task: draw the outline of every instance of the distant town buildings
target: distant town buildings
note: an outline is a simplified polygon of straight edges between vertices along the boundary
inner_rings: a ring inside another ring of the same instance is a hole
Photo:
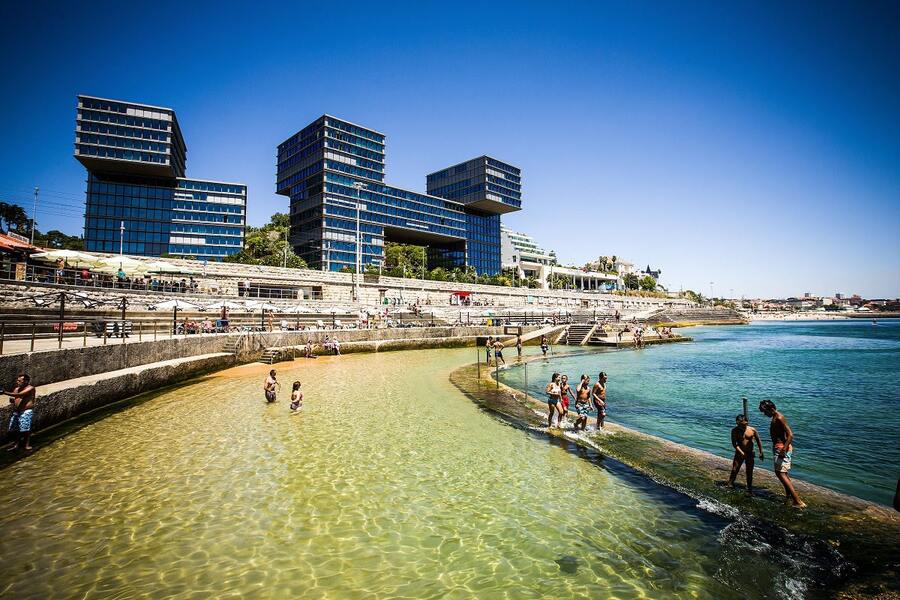
[[[186,178],[186,146],[174,110],[150,105],[78,95],[74,155],[87,169],[87,181],[84,232],[85,250],[90,251],[151,256],[170,255],[216,261],[243,248],[248,186],[241,184]]]

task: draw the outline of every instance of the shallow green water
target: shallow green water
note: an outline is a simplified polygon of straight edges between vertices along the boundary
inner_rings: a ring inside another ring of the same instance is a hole
[[[264,369],[237,369],[163,393],[76,431],[3,470],[0,554],[7,560],[0,574],[0,596],[12,598],[192,597],[415,598],[720,598],[797,597],[816,573],[780,556],[751,530],[697,508],[693,502],[599,458],[549,441],[540,433],[514,429],[480,410],[446,381],[453,366],[474,359],[474,350],[442,350],[324,358],[278,366],[284,390],[277,405],[265,406],[260,388]],[[287,390],[295,377],[303,380],[307,400],[301,416],[288,415]]]

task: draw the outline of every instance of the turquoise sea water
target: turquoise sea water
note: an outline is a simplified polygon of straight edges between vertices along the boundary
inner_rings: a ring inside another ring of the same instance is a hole
[[[867,321],[757,323],[746,326],[692,328],[685,331],[695,342],[651,347],[640,350],[602,351],[586,355],[559,354],[551,360],[528,364],[528,392],[539,398],[553,370],[567,374],[576,384],[581,373],[590,374],[593,382],[601,369],[608,374],[609,419],[624,425],[731,458],[729,433],[744,396],[748,397],[751,424],[759,428],[767,458],[761,467],[772,469],[768,420],[756,409],[760,400],[770,398],[788,419],[795,433],[794,476],[840,491],[890,505],[900,470],[900,320],[883,320],[874,325]],[[525,384],[522,368],[503,371],[502,381],[521,390]]]

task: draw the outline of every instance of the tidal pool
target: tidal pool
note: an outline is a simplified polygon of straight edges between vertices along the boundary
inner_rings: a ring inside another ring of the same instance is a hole
[[[694,501],[661,487],[610,461],[502,422],[475,406],[447,381],[450,370],[475,358],[474,348],[330,357],[276,365],[283,387],[277,404],[265,405],[260,385],[268,366],[244,366],[163,391],[76,430],[2,470],[0,554],[6,559],[0,575],[0,595],[10,598],[253,597],[260,598],[752,598],[801,596],[817,574],[786,558],[740,524],[698,508]],[[290,381],[301,379],[306,397],[302,415],[288,414]]]

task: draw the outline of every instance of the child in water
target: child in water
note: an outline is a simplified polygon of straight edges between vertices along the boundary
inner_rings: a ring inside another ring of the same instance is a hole
[[[301,382],[299,381],[295,381],[292,387],[290,407],[292,414],[298,414],[302,406],[303,395],[301,391],[300,392]]]

